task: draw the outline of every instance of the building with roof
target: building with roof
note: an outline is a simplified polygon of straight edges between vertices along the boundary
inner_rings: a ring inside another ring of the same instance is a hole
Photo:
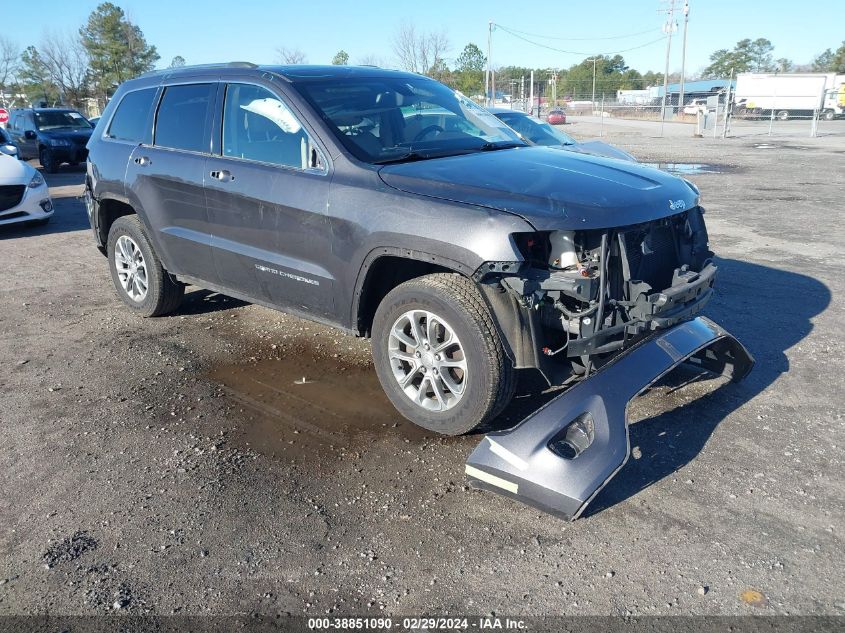
[[[716,78],[714,79],[707,79],[684,82],[684,104],[688,103],[692,100],[717,95],[726,92],[729,85],[734,90],[737,81],[733,80]],[[669,83],[667,91],[667,103],[677,105],[680,95],[680,83]],[[663,96],[663,85],[649,88],[651,100],[654,102],[662,100]]]

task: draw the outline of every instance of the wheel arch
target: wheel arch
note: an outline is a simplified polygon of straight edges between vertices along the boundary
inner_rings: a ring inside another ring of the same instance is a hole
[[[393,247],[379,247],[371,251],[365,259],[357,278],[350,321],[352,325],[352,329],[362,336],[369,336],[376,309],[383,298],[395,287],[412,279],[435,273],[454,272],[471,279],[473,270],[460,262],[422,251]]]
[[[96,229],[98,241],[104,246],[107,244],[109,231],[114,222],[120,217],[131,215],[138,215],[137,210],[125,199],[110,195],[102,197],[96,201],[96,206],[95,210],[96,218]],[[146,225],[145,219],[139,216],[139,219]]]

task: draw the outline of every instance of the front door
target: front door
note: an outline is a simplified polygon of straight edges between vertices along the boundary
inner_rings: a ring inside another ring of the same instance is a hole
[[[223,104],[220,154],[209,158],[206,167],[206,194],[211,225],[213,254],[221,285],[278,306],[311,315],[332,318],[334,278],[324,266],[331,249],[331,230],[325,214],[330,180],[322,154],[298,119],[280,96],[264,87],[245,83],[231,83],[226,86]]]
[[[211,254],[211,239],[204,187],[210,144],[210,128],[217,87],[216,82],[165,86],[157,110],[152,144],[142,144],[135,148],[130,158],[126,175],[126,190],[130,203],[139,205],[147,219],[152,241],[165,267],[172,273],[191,276],[215,284],[217,278]]]
[[[38,146],[37,133],[32,112],[26,112],[20,115],[20,123],[19,134],[15,140],[18,143],[21,156],[26,159],[38,158]]]

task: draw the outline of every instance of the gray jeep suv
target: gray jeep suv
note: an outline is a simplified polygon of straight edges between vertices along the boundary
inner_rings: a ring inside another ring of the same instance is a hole
[[[513,397],[516,369],[537,369],[552,385],[589,378],[636,346],[693,319],[711,297],[716,273],[695,185],[641,164],[528,145],[500,120],[459,93],[423,76],[368,67],[320,66],[264,66],[229,64],[161,70],[124,83],[107,107],[89,142],[86,205],[97,244],[107,255],[115,287],[122,300],[140,316],[164,315],[178,309],[186,284],[193,284],[371,337],[376,371],[389,399],[404,416],[423,427],[447,434],[463,434],[494,418]],[[578,454],[586,444],[570,434],[561,436],[557,454]],[[727,337],[723,330],[697,328],[697,342]],[[585,425],[583,415],[577,432],[602,439],[598,420]],[[684,359],[701,348],[685,347],[677,334],[670,344]],[[495,484],[479,465],[471,474],[476,484]]]

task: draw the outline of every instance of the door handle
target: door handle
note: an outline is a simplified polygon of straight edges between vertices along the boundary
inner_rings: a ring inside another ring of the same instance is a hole
[[[140,156],[142,157],[136,157],[134,160],[135,163],[142,166],[150,165],[152,160],[145,156]]]
[[[209,175],[213,178],[223,182],[230,181],[234,180],[234,176],[227,170],[212,170]]]

